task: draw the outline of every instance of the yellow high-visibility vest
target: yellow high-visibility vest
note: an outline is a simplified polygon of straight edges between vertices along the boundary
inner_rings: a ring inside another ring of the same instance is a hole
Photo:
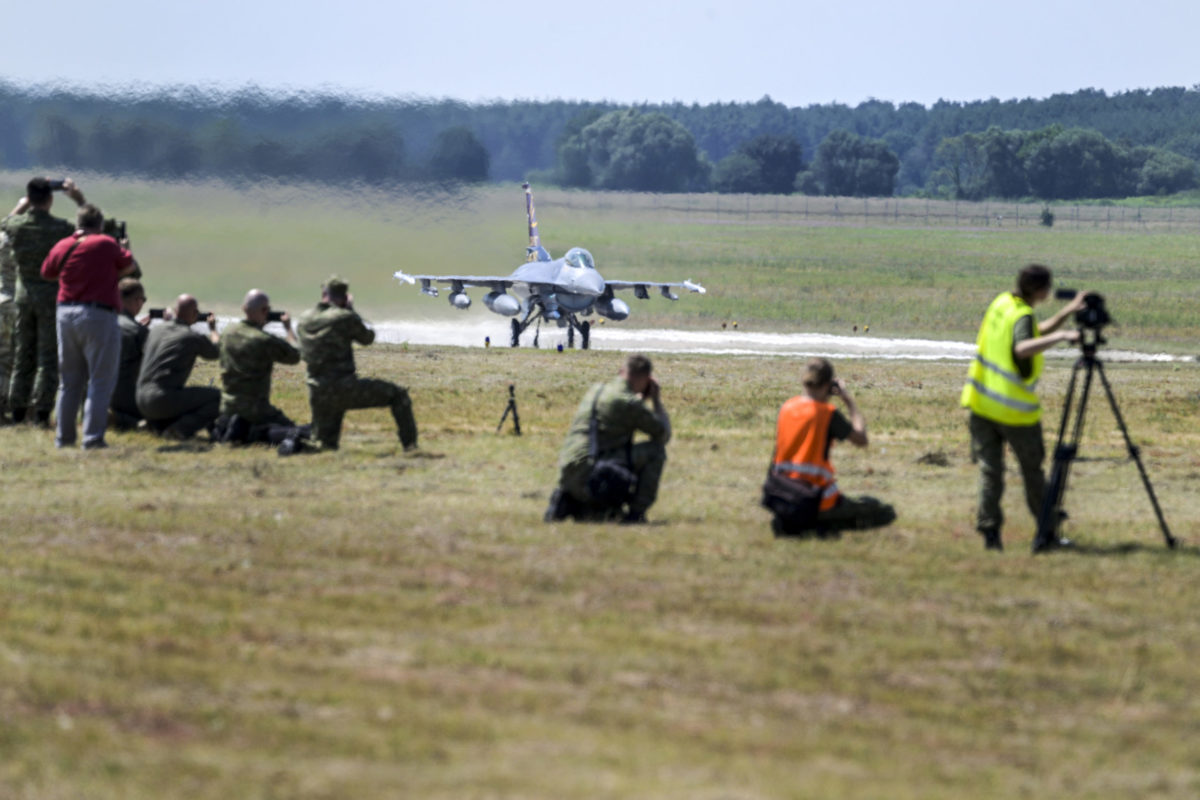
[[[977,336],[977,353],[969,368],[968,379],[961,396],[961,404],[980,416],[1006,425],[1023,426],[1036,424],[1040,420],[1041,406],[1035,390],[1044,365],[1044,355],[1039,353],[1032,357],[1032,371],[1028,378],[1021,377],[1013,355],[1013,333],[1016,322],[1024,316],[1032,316],[1032,308],[1026,301],[1010,292],[1004,292],[994,299],[987,311]],[[1033,316],[1033,338],[1040,336],[1037,321]]]

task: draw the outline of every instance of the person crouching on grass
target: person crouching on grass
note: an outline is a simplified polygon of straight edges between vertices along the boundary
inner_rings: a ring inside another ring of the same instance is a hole
[[[808,361],[803,380],[803,392],[785,402],[778,415],[775,452],[764,490],[763,505],[775,512],[771,527],[776,536],[802,536],[813,532],[824,538],[846,529],[865,529],[889,525],[896,517],[893,507],[871,497],[848,498],[841,494],[829,455],[834,440],[847,440],[860,448],[868,445],[865,419],[843,381],[834,377],[833,365],[822,357]],[[840,396],[849,415],[848,420],[829,400]]]

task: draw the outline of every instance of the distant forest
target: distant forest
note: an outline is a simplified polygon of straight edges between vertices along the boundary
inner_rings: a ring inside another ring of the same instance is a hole
[[[619,105],[563,101],[479,103],[370,99],[321,94],[274,94],[251,88],[220,95],[184,88],[137,96],[100,96],[73,90],[33,89],[0,82],[0,169],[61,168],[172,178],[199,176],[361,181],[383,186],[415,180],[536,180],[574,186],[651,191],[723,191],[885,196],[893,194],[967,198],[1020,197],[1060,199],[1170,193],[1196,187],[1200,176],[1200,87],[1141,90],[1113,94],[1087,89],[1038,100],[939,102],[931,107],[872,100],[853,106],[830,104],[791,108],[765,97],[754,103]]]

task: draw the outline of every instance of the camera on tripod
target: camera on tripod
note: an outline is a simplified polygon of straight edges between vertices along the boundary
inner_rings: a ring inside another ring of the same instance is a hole
[[[1098,331],[1111,322],[1111,317],[1107,311],[1104,296],[1094,292],[1086,295],[1084,299],[1085,303],[1084,307],[1075,313],[1075,322],[1079,328],[1094,330]],[[1077,290],[1065,288],[1055,290],[1055,298],[1061,300],[1071,300],[1078,294]]]

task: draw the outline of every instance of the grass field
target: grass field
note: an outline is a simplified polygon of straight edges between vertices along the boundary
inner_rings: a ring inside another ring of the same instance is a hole
[[[676,431],[652,525],[638,528],[541,523],[562,432],[585,387],[617,370],[613,353],[381,346],[360,351],[360,371],[411,387],[426,458],[404,457],[384,412],[351,412],[340,452],[280,459],[268,450],[167,444],[143,434],[111,435],[107,452],[56,452],[46,431],[0,428],[0,521],[0,799],[79,798],[733,798],[1194,797],[1200,794],[1200,632],[1197,366],[1110,364],[1109,374],[1181,549],[1168,552],[1107,407],[1094,396],[1083,451],[1066,501],[1077,552],[1034,558],[1016,470],[1005,498],[1007,551],[986,554],[972,528],[975,478],[957,400],[962,364],[852,361],[837,364],[870,420],[871,448],[834,450],[843,489],[893,501],[900,517],[891,528],[830,541],[774,541],[757,501],[779,403],[796,392],[800,365],[789,359],[664,355],[654,360]],[[1126,338],[1185,352],[1196,332],[1190,236],[1031,231],[1010,237],[966,232],[664,225],[633,215],[593,222],[566,212],[562,235],[592,248],[608,275],[644,267],[658,274],[681,270],[722,290],[641,318],[701,327],[727,313],[774,330],[805,327],[775,311],[820,297],[869,305],[872,325],[969,339],[984,303],[1024,259],[1038,257],[1108,292]],[[233,270],[298,303],[327,270],[319,249],[337,245],[349,251],[340,264],[378,314],[416,311],[422,299],[371,278],[393,254],[484,251],[523,232],[492,219],[458,243],[440,226],[389,229],[373,209],[358,229],[354,209],[331,203],[328,238],[296,243],[321,215],[308,199],[278,206],[217,187],[139,187],[122,200],[144,217],[147,270],[188,252],[188,271],[159,273],[170,292],[203,285],[231,311],[243,289],[218,294]],[[276,404],[308,419],[300,367],[276,370]],[[174,216],[191,206],[243,224],[232,243]],[[1068,369],[1054,359],[1041,388],[1052,436]],[[524,436],[495,433],[510,381],[516,384]],[[813,303],[814,330],[834,330],[854,317]],[[1147,253],[1140,278],[1122,272],[1123,252]],[[276,245],[290,254],[280,261],[245,256]],[[207,384],[217,373],[204,363],[193,380]],[[553,195],[540,213],[548,241]],[[491,191],[472,202],[493,210]]]

